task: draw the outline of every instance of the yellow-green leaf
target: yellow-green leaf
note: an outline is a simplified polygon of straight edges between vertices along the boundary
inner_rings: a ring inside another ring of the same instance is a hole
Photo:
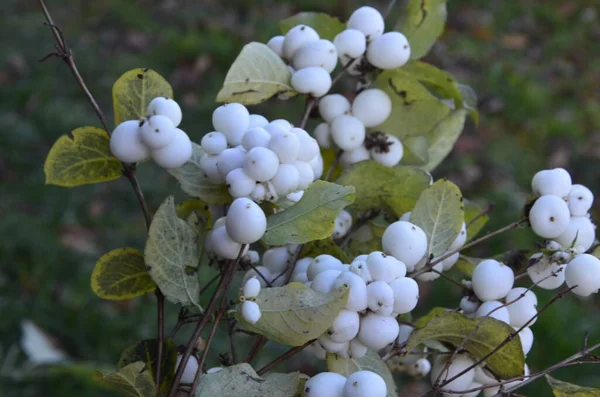
[[[127,120],[135,120],[146,116],[148,104],[156,97],[164,97],[173,98],[173,90],[169,83],[158,73],[153,70],[142,68],[138,68],[126,72],[114,83],[112,91],[115,120],[115,126]]]
[[[204,374],[200,377],[195,396],[200,397],[291,397],[297,396],[300,380],[299,373],[296,372],[287,374],[273,373],[269,374],[264,377],[259,376],[249,364],[245,363],[223,368],[221,371],[210,374]]]
[[[350,186],[342,186],[332,183],[319,180],[313,183],[305,192],[300,201],[287,209],[267,217],[267,230],[261,241],[265,244],[278,246],[288,244],[300,244],[329,237],[333,232],[335,219],[341,210],[353,202],[354,198],[354,188]]]
[[[306,257],[315,257],[322,254],[328,254],[333,256],[339,259],[344,263],[350,263],[351,259],[348,256],[345,250],[339,247],[334,241],[329,238],[325,239],[312,241],[304,245],[300,253],[299,258]]]
[[[405,165],[421,166],[425,164],[429,161],[428,142],[427,138],[423,136],[414,136],[412,137],[408,137],[402,141],[404,152],[402,159],[400,164]]]
[[[207,204],[223,204],[233,201],[225,184],[215,184],[211,182],[201,169],[200,162],[203,152],[202,147],[192,142],[193,151],[191,159],[186,164],[181,167],[167,170],[172,176],[176,178],[179,183],[182,190],[189,195],[198,198]]]
[[[489,218],[487,214],[481,216],[471,223],[471,221],[480,214],[482,213],[483,209],[479,205],[472,201],[468,200],[464,200],[464,220],[466,224],[472,223],[468,226],[467,231],[467,241],[472,240],[481,230],[485,225],[488,222]]]
[[[459,271],[464,275],[471,278],[474,270],[478,263],[482,261],[482,259],[470,257],[464,255],[460,255],[458,260],[454,266],[455,269]]]
[[[394,29],[396,31],[402,32],[408,39],[411,49],[411,59],[419,59],[426,55],[443,31],[447,17],[446,0],[410,0],[403,11]]]
[[[363,370],[374,372],[381,376],[385,382],[387,387],[387,397],[397,397],[398,393],[395,381],[391,372],[385,361],[383,361],[377,353],[370,350],[364,357],[356,359],[355,358],[347,359],[341,357],[335,354],[328,353],[326,359],[328,371],[338,373],[346,377],[347,377],[353,373]]]
[[[553,393],[555,397],[600,397],[600,389],[594,388],[584,387],[562,381],[554,378],[549,375],[545,375],[547,380],[552,389]]]
[[[469,110],[469,113],[473,120],[476,126],[479,124],[479,113],[477,109],[478,104],[478,100],[477,95],[473,89],[469,86],[465,84],[457,83],[455,83],[461,94],[462,101],[462,105],[465,109]]]
[[[424,342],[432,340],[449,343],[455,346],[460,345],[473,331],[483,318],[471,319],[457,312],[450,311],[432,318],[423,328],[414,330],[408,340],[406,350],[410,351]],[[486,318],[465,345],[465,349],[476,359],[480,359],[497,348],[515,330],[509,325],[493,318]],[[519,338],[515,338],[507,343],[495,353],[485,360],[487,366],[499,379],[509,379],[523,375],[525,360],[521,344]]]
[[[93,127],[81,127],[72,131],[72,136],[64,135],[59,138],[51,148],[44,165],[44,170],[46,178],[46,184],[69,187],[108,181],[119,178],[122,174],[122,163],[111,154],[109,137],[106,131]]]
[[[93,373],[93,377],[96,381],[109,387],[119,392],[122,397],[151,397],[155,396],[157,392],[150,370],[144,362],[139,361],[130,364],[120,369],[114,373],[105,375],[98,371]]]
[[[144,262],[144,256],[139,250],[132,248],[119,248],[111,251],[101,257],[96,264],[91,277],[91,287],[94,293],[101,298],[112,300],[124,300],[143,295],[156,289],[156,285],[150,276]]]
[[[354,186],[356,190],[354,203],[349,208],[355,212],[387,206],[398,216],[412,209],[422,192],[429,186],[431,178],[428,173],[418,169],[404,166],[392,167],[386,167],[374,161],[363,161],[348,167],[337,180],[336,183]]]
[[[434,318],[450,310],[450,309],[445,308],[441,307],[435,307],[429,311],[429,313],[424,316],[421,317],[415,321],[414,325],[415,329],[418,329],[423,328]]]
[[[200,287],[197,272],[197,268],[200,257],[197,241],[199,237],[197,231],[187,222],[177,216],[173,196],[165,200],[156,213],[151,224],[144,253],[145,262],[149,268],[150,275],[167,299],[174,303],[180,303],[184,305],[193,305],[199,307],[198,300]]]
[[[337,18],[331,16],[325,13],[317,12],[300,12],[293,16],[280,21],[279,26],[282,33],[284,35],[292,28],[298,25],[306,25],[316,30],[321,38],[326,40],[333,41],[336,35],[337,35],[346,29],[346,24],[342,22]]]
[[[206,220],[205,223],[212,224],[211,220],[212,216],[207,205],[199,200],[187,200],[183,202],[176,205],[176,211],[177,215],[180,219],[187,220],[191,214],[196,213],[200,214],[201,217]]]
[[[289,96],[295,95],[295,90],[290,86],[291,73],[287,66],[279,56],[263,43],[251,42],[244,47],[228,71],[222,88],[216,98],[216,102],[237,102],[248,105],[261,103],[280,93]]]
[[[426,233],[428,240],[428,248],[426,256],[432,255],[438,257],[445,253],[449,247],[454,241],[460,232],[464,218],[463,209],[463,199],[459,188],[451,182],[446,180],[438,180],[430,187],[424,190],[411,213],[411,222],[420,227]]]
[[[429,146],[428,153],[429,161],[424,165],[420,167],[427,171],[432,171],[448,156],[455,144],[463,129],[467,113],[466,109],[458,109],[449,114],[432,129],[423,134],[428,140]]]
[[[144,362],[155,382],[156,367],[158,359],[158,343],[156,339],[143,340],[124,350],[117,365],[117,369],[121,369],[132,363],[139,362]],[[166,339],[163,341],[161,371],[161,383],[160,388],[163,393],[168,394],[172,382],[174,378],[177,361],[177,347],[171,339]]]
[[[436,91],[441,97],[446,98],[453,99],[457,108],[462,106],[462,96],[456,80],[451,74],[432,65],[421,61],[414,62],[410,62],[401,69],[426,86]]]
[[[269,339],[281,344],[295,346],[300,346],[309,341],[317,338],[328,329],[335,318],[344,307],[348,298],[348,290],[345,286],[328,294],[324,294],[313,290],[301,283],[293,282],[283,287],[267,288],[262,289],[256,298],[256,302],[260,308],[262,315],[258,322],[253,325],[247,323],[239,313],[239,304],[236,317],[249,330],[265,336]]]

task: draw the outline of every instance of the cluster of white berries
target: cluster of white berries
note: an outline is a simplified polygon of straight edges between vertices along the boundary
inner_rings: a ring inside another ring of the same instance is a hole
[[[269,285],[273,287],[282,287],[287,281],[292,261],[296,254],[298,246],[293,244],[284,246],[271,248],[264,252],[261,261],[261,265],[249,270],[245,275],[243,281],[244,282],[254,277],[257,278],[263,288]]]
[[[554,289],[560,287],[565,281],[575,294],[582,296],[588,296],[600,290],[600,259],[584,253],[591,248],[596,238],[595,226],[591,221],[589,211],[593,203],[594,195],[586,186],[572,183],[570,173],[561,168],[537,172],[532,180],[532,190],[538,197],[529,211],[529,221],[534,232],[539,236],[550,240],[543,251],[532,256],[527,271],[533,282],[545,289]]]
[[[392,32],[384,33],[385,25],[383,16],[375,8],[364,6],[354,11],[347,23],[347,28],[335,37],[333,42],[320,38],[319,34],[312,28],[306,25],[298,25],[289,30],[285,36],[276,36],[270,39],[266,44],[287,63],[292,73],[291,84],[296,91],[302,94],[309,94],[314,97],[321,97],[328,93],[332,85],[331,74],[337,66],[338,57],[343,67],[352,62],[347,71],[353,75],[362,75],[366,70],[365,64],[369,64],[373,67],[381,69],[392,69],[400,67],[407,63],[410,57],[410,46],[405,36],[398,32]]]
[[[259,306],[254,300],[260,292],[261,288],[261,284],[259,280],[255,277],[250,277],[244,284],[240,298],[240,302],[242,302],[241,314],[245,321],[251,324],[255,324],[261,318],[262,314]]]
[[[274,202],[280,198],[306,189],[311,183],[323,174],[323,161],[318,144],[305,130],[293,127],[291,123],[283,119],[274,120],[270,122],[263,116],[249,113],[246,107],[238,103],[229,103],[221,106],[214,111],[212,120],[215,131],[208,133],[202,138],[201,145],[204,152],[200,160],[200,166],[205,175],[215,184],[226,183],[233,198],[248,197],[257,202],[267,201]]]
[[[192,144],[187,134],[178,127],[182,119],[182,112],[180,106],[172,99],[164,97],[157,97],[150,102],[147,109],[147,116],[139,120],[132,120],[124,121],[116,127],[111,136],[110,147],[112,154],[121,161],[127,163],[136,163],[151,157],[160,166],[167,169],[182,167],[192,156]]]
[[[368,350],[378,351],[395,341],[398,335],[399,327],[396,316],[412,311],[417,305],[419,294],[418,285],[413,279],[406,277],[406,266],[400,261],[379,251],[356,257],[351,264],[343,264],[339,259],[326,254],[311,258],[304,258],[297,261],[290,281],[303,282],[314,290],[324,294],[346,285],[349,289],[349,297],[345,307],[334,320],[330,328],[311,346],[311,350],[320,358],[324,359],[327,352],[337,354],[342,357],[360,358],[366,354]]]
[[[385,397],[387,394],[387,387],[383,378],[379,375],[371,371],[364,370],[355,372],[347,377],[333,372],[322,372],[312,377],[306,381],[304,389],[304,397]]]
[[[341,94],[330,94],[321,99],[318,106],[319,112],[324,121],[316,127],[313,134],[322,149],[338,148],[342,150],[341,165],[346,166],[362,161],[372,159],[386,166],[396,166],[403,157],[403,146],[398,138],[381,132],[367,133],[367,128],[375,127],[385,122],[391,113],[392,103],[388,95],[382,90],[374,88],[364,90],[357,95],[352,103]]]
[[[412,238],[412,240],[407,240],[415,250],[419,248],[416,252],[425,254],[427,245],[427,238],[424,232],[417,226],[409,222],[412,212],[407,212],[400,217],[399,222],[405,222],[401,223],[396,222],[395,226],[391,230],[388,239],[402,241],[403,238]],[[440,273],[450,270],[459,259],[459,253],[457,252],[433,266],[432,270],[416,276],[416,279],[423,282],[432,281],[440,277]],[[461,248],[466,243],[467,237],[466,225],[463,221],[459,234],[448,248],[444,254],[439,256],[442,257]],[[416,264],[412,265],[414,259],[408,261],[407,268],[409,272],[421,269],[430,262],[430,258],[422,256]],[[401,256],[407,254],[402,254],[402,245],[399,249],[390,247],[388,253],[396,252]],[[387,244],[391,245],[393,243],[388,240]],[[401,235],[394,236],[399,233]]]
[[[219,257],[226,259],[236,259],[240,253],[244,245],[245,249],[242,255],[248,254],[248,245],[258,241],[264,235],[267,225],[266,216],[261,208],[254,202],[247,198],[239,198],[233,201],[229,208],[226,216],[218,219],[206,236],[204,249],[208,253],[215,254]]]

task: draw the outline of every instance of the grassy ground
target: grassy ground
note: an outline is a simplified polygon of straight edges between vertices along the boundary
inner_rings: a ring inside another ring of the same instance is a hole
[[[36,61],[52,50],[52,39],[34,0],[4,0],[0,26],[0,132],[0,367],[0,395],[101,396],[110,395],[89,381],[89,367],[112,368],[123,348],[154,333],[154,308],[152,296],[118,304],[100,301],[89,289],[89,276],[96,259],[104,252],[122,246],[144,247],[143,220],[126,180],[69,190],[44,185],[42,165],[48,150],[57,137],[81,125],[99,125],[65,66],[53,58],[41,64]],[[597,91],[600,78],[600,17],[595,0],[494,2],[475,0],[459,0],[449,3],[449,26],[427,60],[455,74],[459,79],[475,88],[479,95],[482,118],[479,128],[469,125],[448,160],[435,173],[436,177],[448,176],[462,188],[466,197],[496,203],[488,229],[492,230],[517,219],[527,194],[529,180],[536,170],[550,166],[569,167],[576,181],[600,191],[597,169],[600,162],[600,98]],[[196,142],[210,129],[210,117],[216,93],[232,60],[247,41],[265,41],[277,32],[276,21],[301,10],[322,10],[345,18],[358,2],[354,1],[274,1],[258,0],[212,1],[48,0],[56,22],[64,31],[81,70],[103,109],[110,115],[111,85],[122,72],[135,67],[151,67],[167,77],[184,109],[183,127]],[[569,297],[552,308],[533,328],[536,339],[528,360],[533,369],[542,369],[579,349],[586,331],[592,341],[600,340],[599,299],[583,301]],[[26,358],[18,346],[21,320],[30,319],[55,338],[79,366],[69,372],[34,371],[22,366]],[[140,173],[143,188],[153,210],[176,186],[173,180],[152,165],[143,166]],[[471,254],[530,247],[534,237],[527,231],[516,231],[495,240]],[[591,368],[578,368],[557,373],[560,379],[600,387],[600,375]],[[302,105],[262,106],[265,115],[298,119]],[[428,294],[426,304],[456,305],[455,292],[449,286]],[[525,390],[527,396],[547,396],[550,390],[543,384]],[[176,308],[170,306],[169,324],[175,322]],[[294,368],[312,371],[302,359]],[[405,390],[422,387],[417,381]],[[594,218],[600,214],[595,204]]]

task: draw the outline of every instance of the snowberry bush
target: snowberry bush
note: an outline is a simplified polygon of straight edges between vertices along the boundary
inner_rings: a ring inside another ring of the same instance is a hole
[[[548,369],[527,367],[527,354],[533,349],[548,349],[534,344],[536,319],[568,293],[584,299],[600,290],[600,261],[597,257],[596,229],[590,214],[595,188],[572,183],[570,172],[560,168],[543,170],[532,176],[530,200],[506,227],[478,237],[490,212],[464,197],[456,184],[430,174],[452,149],[468,117],[478,121],[474,91],[445,72],[421,60],[444,28],[446,5],[410,0],[395,23],[370,5],[358,8],[343,22],[326,14],[305,12],[281,21],[281,35],[244,46],[227,74],[212,115],[212,130],[194,131],[193,142],[183,128],[191,131],[195,121],[186,119],[168,82],[151,69],[135,69],[118,78],[113,89],[115,122],[112,130],[94,101],[103,128],[81,127],[56,142],[45,161],[47,183],[68,187],[127,177],[139,200],[147,225],[146,247],[117,248],[101,257],[91,275],[92,290],[102,299],[121,300],[152,293],[156,296],[159,328],[155,339],[142,341],[125,351],[114,374],[96,374],[96,379],[125,395],[222,397],[246,395],[328,397],[381,397],[406,395],[396,382],[401,377],[430,379],[430,395],[459,396],[506,395],[560,367],[598,361],[589,353],[600,345],[588,347]],[[515,228],[529,228],[540,240],[524,265],[504,262],[502,253],[490,252],[481,259],[463,255],[461,251]],[[166,170],[189,198],[181,201],[168,196],[152,215],[136,178],[136,168],[149,166],[147,159]],[[300,120],[266,119],[252,105],[300,96],[305,106]],[[447,281],[463,293],[444,308],[424,308],[423,293]],[[273,371],[283,360],[293,360],[303,350],[326,371],[279,373]],[[257,370],[252,365],[267,341],[291,348]],[[589,390],[548,378],[557,395],[588,395]],[[252,339],[244,356],[235,356],[233,349],[241,333]],[[74,71],[76,67],[64,41],[58,41],[61,56]],[[230,338],[230,357],[214,345],[214,339]],[[180,310],[177,324],[165,323],[164,310]],[[192,334],[178,350],[174,342],[187,325]],[[537,299],[538,289],[559,290],[551,300]],[[222,366],[207,368],[218,356]],[[167,337],[163,327],[174,327]]]

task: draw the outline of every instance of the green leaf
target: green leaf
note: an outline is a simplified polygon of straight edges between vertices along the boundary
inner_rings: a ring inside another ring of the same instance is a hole
[[[267,230],[261,241],[265,244],[279,246],[287,244],[300,244],[329,237],[333,232],[335,219],[341,210],[354,201],[354,188],[350,186],[342,186],[319,180],[311,184],[299,202],[285,210],[272,215],[267,218]]]
[[[402,140],[408,137],[417,136],[426,136],[426,132],[431,130],[451,112],[451,108],[439,100],[420,82],[402,69],[395,69],[385,71],[378,75],[372,86],[383,90],[388,94],[392,102],[392,111],[387,120],[375,129],[395,136]]]
[[[109,137],[106,131],[93,127],[81,127],[72,131],[72,137],[64,134],[53,145],[49,152],[44,165],[44,171],[46,178],[45,183],[66,187],[71,187],[114,180],[121,176],[123,168],[121,162],[113,156],[110,150],[110,144]]]
[[[449,114],[432,129],[425,133],[425,136],[428,140],[429,146],[429,161],[421,167],[425,170],[430,171],[435,169],[447,156],[451,151],[455,144],[463,129],[467,112],[465,109],[458,109]]]
[[[125,73],[114,83],[112,91],[113,101],[113,105],[115,116],[115,126],[123,122],[129,120],[135,120],[146,116],[148,104],[156,97],[164,97],[173,98],[173,90],[169,83],[158,73],[152,70],[144,68],[137,68],[129,71]]]
[[[300,379],[298,372],[287,374],[273,373],[261,378],[248,363],[243,363],[224,368],[220,371],[212,374],[205,374],[201,376],[194,397],[293,397],[297,395]]]
[[[143,295],[147,293],[152,292],[156,289],[156,285],[150,276],[144,262],[144,256],[139,250],[132,248],[119,248],[111,251],[102,256],[97,262],[91,276],[91,287],[94,293],[101,298],[112,300],[124,300]]]
[[[428,240],[428,248],[426,256],[432,255],[436,257],[443,255],[454,241],[460,232],[464,218],[463,209],[463,199],[460,190],[456,185],[449,181],[443,179],[437,181],[430,187],[424,190],[411,213],[411,222],[420,227],[426,233]]]
[[[211,182],[201,169],[200,162],[203,152],[202,147],[192,142],[193,150],[192,157],[186,164],[179,168],[171,169],[166,169],[170,174],[177,179],[180,184],[182,190],[189,195],[198,198],[207,204],[223,204],[231,202],[232,199],[225,184],[218,185]]]
[[[464,199],[464,223],[469,224],[477,216],[482,213],[483,209],[479,205],[472,201]],[[481,230],[489,220],[489,216],[486,214],[481,216],[471,224],[469,226],[467,229],[467,241],[472,240]]]
[[[285,35],[289,30],[298,25],[306,25],[316,30],[321,38],[326,40],[333,41],[336,35],[337,35],[346,29],[346,24],[342,22],[338,19],[327,14],[319,12],[301,12],[291,17],[285,19],[279,22],[279,26],[282,34]]]
[[[187,200],[183,202],[176,205],[176,211],[177,215],[180,219],[187,220],[193,213],[197,213],[204,220],[203,222],[207,224],[212,224],[212,216],[210,212],[209,208],[206,204],[199,200]]]
[[[600,389],[584,387],[562,381],[554,378],[549,375],[545,375],[547,380],[552,389],[553,393],[555,397],[600,397]]]
[[[362,228],[356,231],[351,238],[348,244],[344,249],[349,257],[350,258],[354,258],[367,252],[379,251],[383,251],[381,239],[383,232],[378,226],[369,222],[364,227],[368,228],[366,232]],[[350,263],[349,261],[344,263]]]
[[[411,50],[411,59],[419,59],[427,54],[437,39],[443,32],[447,16],[446,0],[410,0],[393,30],[401,32],[406,36],[410,44]]]
[[[451,74],[425,62],[417,61],[415,62],[411,62],[404,66],[401,70],[407,73],[427,87],[434,90],[443,98],[453,99],[457,108],[462,107],[462,96],[457,81]]]
[[[429,311],[429,313],[424,316],[421,317],[415,321],[414,325],[415,329],[418,329],[423,328],[434,318],[450,310],[450,309],[445,308],[441,307],[435,307]]]
[[[260,308],[262,315],[258,322],[253,325],[246,322],[238,312],[236,316],[240,322],[244,324],[247,329],[265,336],[269,339],[281,344],[293,346],[300,346],[307,342],[320,336],[330,327],[334,319],[344,307],[348,298],[348,289],[343,287],[328,294],[319,293],[301,283],[293,282],[283,287],[261,289],[256,301]]]
[[[402,141],[404,152],[401,162],[402,165],[408,165],[421,166],[425,164],[429,161],[428,144],[427,138],[423,136],[415,136],[413,137],[408,137]]]
[[[120,369],[114,373],[105,375],[98,371],[93,373],[93,377],[96,381],[113,389],[120,393],[124,397],[152,397],[156,395],[157,391],[150,371],[144,362],[139,361],[130,364]]]
[[[167,299],[174,303],[199,306],[197,302],[200,288],[197,273],[197,268],[200,256],[197,243],[198,234],[188,223],[177,216],[173,196],[165,200],[156,213],[152,221],[144,253],[145,260],[151,276]]]
[[[430,320],[425,327],[412,332],[408,340],[406,350],[410,351],[426,341],[433,340],[450,343],[455,346],[460,345],[464,339],[470,335],[483,318],[471,319],[459,313],[451,311],[437,316]],[[480,359],[500,345],[515,330],[509,325],[493,318],[486,318],[474,334],[465,345],[465,349],[476,359]],[[525,360],[519,337],[510,341],[486,360],[487,367],[498,377],[502,379],[509,379],[523,375]]]
[[[325,239],[317,240],[308,243],[304,245],[300,253],[299,258],[308,257],[315,257],[322,254],[328,254],[333,256],[339,259],[344,263],[350,263],[351,260],[344,249],[340,248],[334,241],[329,238]]]
[[[363,161],[348,167],[335,183],[354,186],[356,190],[354,204],[349,208],[355,212],[387,206],[398,216],[412,209],[422,192],[429,186],[431,178],[429,174],[421,170],[405,166],[391,167],[384,166],[374,161]]]
[[[291,73],[284,61],[264,43],[251,42],[244,47],[228,71],[223,86],[216,98],[216,102],[237,102],[247,105],[259,104],[266,101],[275,95],[282,94],[289,96],[294,95],[296,91],[290,86]]]
[[[476,126],[479,124],[479,113],[477,109],[478,101],[477,95],[475,91],[469,86],[465,84],[455,83],[461,94],[462,101],[462,105],[465,109],[469,110],[469,113],[473,120]]]
[[[156,367],[158,359],[158,342],[154,339],[149,340],[143,340],[124,350],[117,365],[117,369],[121,369],[133,363],[142,362],[145,364],[145,368],[149,369],[151,375],[155,383],[154,377],[156,373]],[[177,359],[177,347],[173,341],[166,338],[163,342],[163,351],[161,369],[161,383],[160,388],[162,393],[168,394],[172,382],[174,378]]]
[[[397,388],[391,372],[385,361],[383,361],[377,353],[370,350],[364,357],[356,359],[346,359],[334,354],[328,353],[326,359],[328,371],[338,373],[347,377],[356,371],[366,370],[377,373],[379,375],[384,379],[387,387],[387,397],[394,397],[398,396]]]

